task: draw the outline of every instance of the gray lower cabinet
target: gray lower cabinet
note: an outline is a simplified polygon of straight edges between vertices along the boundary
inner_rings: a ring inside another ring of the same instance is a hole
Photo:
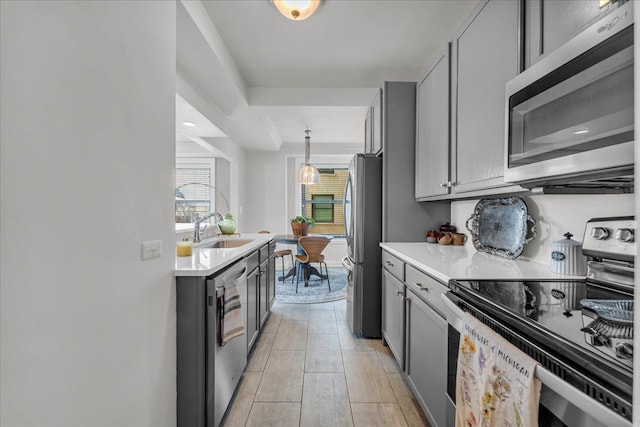
[[[260,282],[259,253],[256,251],[247,257],[247,269],[248,273],[247,278],[246,321],[245,325],[247,337],[247,354],[252,348],[258,335],[259,326],[258,321],[258,293]]]
[[[452,45],[452,133],[452,193],[463,193],[504,186],[505,84],[517,75],[521,69],[519,42],[520,2],[491,1],[481,2],[468,21],[454,37]]]
[[[268,289],[268,258],[265,258],[260,264],[258,273],[259,283],[258,287],[259,291],[258,307],[259,309],[258,316],[259,324],[259,328],[262,328],[268,316],[269,312]]]
[[[600,7],[601,0],[524,0],[525,16],[524,36],[525,44],[525,66],[529,67],[537,62],[543,57],[571,39],[575,35],[605,15],[616,9],[623,1],[610,2]]]
[[[393,354],[401,369],[404,369],[404,340],[405,306],[404,302],[405,288],[404,284],[390,273],[387,269],[382,269],[382,311],[383,315],[382,322],[382,335],[384,340]]]
[[[268,248],[269,254],[267,270],[267,281],[268,285],[267,290],[267,311],[269,311],[273,304],[275,300],[276,273],[275,258],[275,249],[276,243],[274,241],[269,243],[269,247]]]
[[[382,287],[383,291],[382,328],[383,340],[389,347],[393,355],[401,368],[416,399],[419,403],[431,426],[446,426],[446,404],[447,344],[447,323],[444,316],[445,308],[440,296],[448,290],[444,284],[390,253],[383,251]]]
[[[410,387],[428,419],[431,426],[445,426],[446,419],[445,404],[447,361],[447,322],[411,290],[407,290],[406,303],[406,352],[405,365],[406,377]]]
[[[415,198],[419,201],[433,196],[448,195],[450,187],[449,166],[450,159],[449,155],[450,133],[449,117],[450,103],[450,64],[449,43],[442,53],[424,79],[417,86],[417,105],[416,152],[415,187]]]
[[[258,276],[259,280],[258,289],[258,319],[259,323],[258,328],[260,330],[268,318],[271,306],[275,297],[275,260],[274,256],[275,246],[275,241],[265,245],[259,249],[259,267]]]

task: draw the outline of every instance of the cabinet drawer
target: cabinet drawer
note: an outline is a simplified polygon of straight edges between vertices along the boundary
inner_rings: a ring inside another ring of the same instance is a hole
[[[383,267],[399,280],[404,282],[404,267],[405,265],[403,261],[383,250],[382,255],[382,263]]]
[[[259,252],[260,251],[256,250],[246,257],[247,261],[247,272],[248,274],[252,272],[259,264]]]
[[[448,287],[444,285],[440,282],[410,265],[406,265],[406,286],[410,289],[440,314],[443,318],[446,317],[446,310],[444,302],[441,299],[440,294],[448,292]]]
[[[265,245],[259,249],[259,262],[261,263],[265,261],[268,258],[269,254],[269,245],[267,244]]]

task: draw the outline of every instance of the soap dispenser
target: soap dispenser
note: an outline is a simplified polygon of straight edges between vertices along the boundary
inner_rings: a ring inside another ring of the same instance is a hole
[[[565,239],[551,243],[551,257],[550,270],[557,273],[575,276],[582,276],[586,275],[586,258],[582,253],[581,243],[570,238],[574,235],[568,232],[564,234]]]

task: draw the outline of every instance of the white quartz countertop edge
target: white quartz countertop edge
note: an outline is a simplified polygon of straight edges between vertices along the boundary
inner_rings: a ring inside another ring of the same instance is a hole
[[[379,245],[386,251],[446,284],[452,279],[469,280],[563,280],[584,279],[584,276],[569,276],[551,272],[549,265],[518,259],[512,260],[482,252],[478,252],[471,245],[457,246],[417,242],[384,242]]]
[[[194,246],[192,255],[188,257],[176,257],[174,274],[176,277],[191,276],[208,276],[241,259],[270,241],[274,239],[275,235],[270,234],[246,233],[242,233],[238,236],[224,237],[218,237],[207,239]],[[252,239],[253,241],[237,248],[218,249],[198,247],[212,243],[218,240],[232,240],[234,239],[239,240],[248,239]]]

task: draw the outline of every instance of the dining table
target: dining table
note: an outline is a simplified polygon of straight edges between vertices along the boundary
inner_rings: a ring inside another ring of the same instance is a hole
[[[275,235],[274,240],[278,243],[292,245],[296,245],[297,254],[304,256],[305,252],[299,244],[299,239],[306,236],[298,236],[291,234],[286,234],[284,235]],[[309,264],[304,264],[303,266],[306,270],[306,274],[302,277],[310,278],[311,274],[323,279],[327,279],[327,275],[322,275],[318,269]],[[283,281],[290,277],[295,276],[296,272],[296,266],[299,261],[295,260],[294,264],[287,273],[286,275],[278,277],[278,281]],[[325,237],[332,241],[333,236],[329,235],[309,234],[308,237]],[[309,286],[307,281],[305,278],[305,286]]]

